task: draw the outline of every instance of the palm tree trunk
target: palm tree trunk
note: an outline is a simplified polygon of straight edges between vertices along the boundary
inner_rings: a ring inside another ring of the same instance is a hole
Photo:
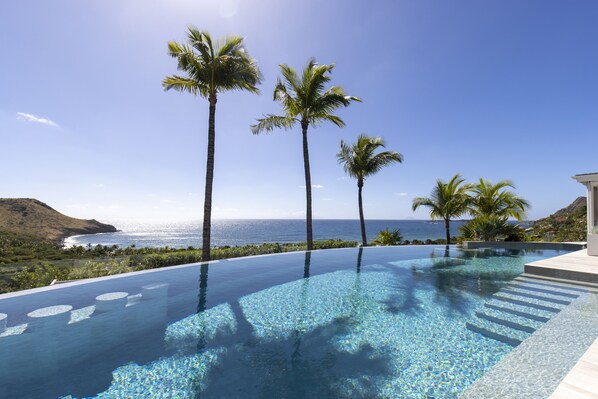
[[[302,129],[303,141],[304,169],[305,173],[306,191],[306,232],[307,250],[312,250],[313,248],[312,214],[312,189],[310,172],[309,157],[307,134],[308,128],[308,122],[301,122]]]
[[[446,244],[447,246],[450,245],[450,222],[447,218],[445,221],[446,239]]]
[[[208,137],[207,158],[206,175],[204,204],[203,227],[202,261],[210,261],[211,221],[212,195],[214,164],[215,142],[215,112],[217,99],[215,95],[211,95],[209,99],[209,122]]]
[[[360,177],[360,179],[358,179],[358,204],[359,210],[360,222],[362,241],[362,246],[367,246],[367,240],[366,236],[365,223],[363,211],[362,196],[363,181]]]

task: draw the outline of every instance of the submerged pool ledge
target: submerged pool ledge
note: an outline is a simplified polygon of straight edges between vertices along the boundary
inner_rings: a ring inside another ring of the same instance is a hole
[[[519,250],[532,249],[547,249],[569,251],[576,251],[584,249],[588,246],[586,242],[550,242],[516,241],[464,241],[462,245],[465,249],[496,248]]]

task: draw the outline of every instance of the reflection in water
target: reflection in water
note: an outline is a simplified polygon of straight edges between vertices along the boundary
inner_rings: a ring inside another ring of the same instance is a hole
[[[206,310],[207,299],[208,277],[209,263],[201,264],[200,269],[199,290],[197,311],[198,315]],[[197,339],[197,352],[199,353],[205,348],[206,344],[205,335],[203,334]]]
[[[206,308],[207,299],[208,277],[208,272],[209,264],[205,263],[200,266],[199,292],[199,297],[197,309],[197,313],[203,312]]]
[[[304,268],[304,272],[303,277],[305,278],[309,278],[310,276],[311,254],[312,256],[311,251],[306,251],[305,253]]]
[[[373,263],[369,250],[360,249],[354,252],[355,269],[327,270],[316,262],[321,254],[307,251],[294,265],[295,276],[303,270],[303,278],[267,288],[239,297],[231,295],[220,305],[216,296],[218,275],[214,269],[210,282],[215,288],[208,290],[208,264],[201,265],[198,280],[197,313],[170,324],[166,331],[167,355],[148,364],[123,366],[115,371],[113,384],[105,394],[120,397],[150,389],[155,397],[206,398],[238,397],[255,398],[355,397],[360,398],[389,397],[421,397],[454,398],[511,348],[506,345],[478,337],[465,329],[465,322],[485,298],[521,272],[521,259],[503,251],[485,251],[479,256],[467,251],[436,247],[439,251],[426,258],[392,261],[378,259]]]
[[[359,273],[361,272],[361,268],[363,253],[363,247],[359,247],[358,251],[357,262],[357,270],[356,268],[357,273]]]

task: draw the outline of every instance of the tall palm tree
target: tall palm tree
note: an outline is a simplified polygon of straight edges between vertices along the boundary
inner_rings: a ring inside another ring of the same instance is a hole
[[[495,184],[487,180],[480,178],[479,182],[472,187],[473,198],[470,211],[474,217],[483,216],[494,216],[507,218],[511,217],[521,221],[525,216],[525,212],[530,206],[528,201],[518,196],[508,188],[516,189],[512,181],[508,180],[502,180]]]
[[[218,94],[225,91],[244,90],[254,93],[259,93],[256,85],[261,82],[262,77],[255,60],[251,58],[244,48],[242,37],[234,36],[228,36],[219,40],[215,44],[208,32],[200,32],[196,27],[188,27],[187,38],[189,43],[181,43],[174,41],[168,43],[169,55],[178,60],[178,70],[184,73],[183,76],[177,75],[171,75],[164,78],[162,85],[165,90],[173,89],[182,92],[186,92],[206,98],[209,103],[208,141],[204,205],[203,226],[202,260],[210,261],[212,193],[214,166],[215,138],[215,113]]]
[[[471,200],[469,193],[472,187],[470,184],[464,184],[465,179],[462,178],[460,174],[456,174],[448,183],[438,179],[430,197],[422,197],[414,198],[412,205],[413,212],[421,206],[429,207],[430,215],[433,220],[437,219],[443,219],[445,224],[446,240],[446,245],[450,245],[450,220],[460,216],[468,211]]]
[[[280,67],[282,78],[278,80],[274,90],[274,100],[282,103],[284,115],[275,115],[269,114],[260,119],[251,128],[253,133],[269,132],[277,128],[290,129],[298,122],[302,128],[304,166],[306,189],[306,220],[307,250],[313,250],[312,213],[312,191],[307,133],[309,126],[315,126],[324,121],[331,122],[340,127],[344,126],[343,120],[332,113],[342,106],[347,106],[353,101],[362,101],[357,98],[346,94],[341,86],[333,86],[325,91],[324,85],[330,81],[330,73],[335,65],[320,65],[312,58],[308,62],[301,75],[287,65],[281,63]]]
[[[380,137],[370,137],[364,134],[360,134],[355,144],[349,144],[341,140],[340,146],[341,150],[337,155],[337,160],[343,167],[346,173],[357,180],[358,194],[358,203],[362,241],[362,245],[366,247],[367,243],[362,201],[362,191],[365,179],[381,170],[384,167],[396,162],[401,163],[404,157],[399,153],[394,151],[386,151],[375,153],[378,148],[385,148],[385,141]]]

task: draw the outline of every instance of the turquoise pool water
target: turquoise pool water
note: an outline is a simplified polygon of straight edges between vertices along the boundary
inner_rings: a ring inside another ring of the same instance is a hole
[[[490,338],[471,327],[488,328],[477,316],[480,310],[497,311],[486,307],[501,290],[512,296],[519,288],[511,281],[523,272],[524,263],[559,254],[555,251],[465,250],[415,246],[317,251],[247,258],[156,271],[81,284],[20,296],[0,298],[0,312],[8,315],[7,329],[0,335],[0,397],[5,398],[341,398],[455,398],[529,334],[550,310],[534,307],[528,331],[507,332],[497,329],[502,339]],[[46,312],[63,313],[44,319],[44,312],[27,315],[38,308],[67,304],[73,309],[53,308]],[[516,303],[506,302],[500,308],[518,309]],[[565,306],[567,301],[553,299],[554,306]],[[111,292],[125,293],[101,298],[95,297]],[[564,299],[575,295],[563,289]]]

